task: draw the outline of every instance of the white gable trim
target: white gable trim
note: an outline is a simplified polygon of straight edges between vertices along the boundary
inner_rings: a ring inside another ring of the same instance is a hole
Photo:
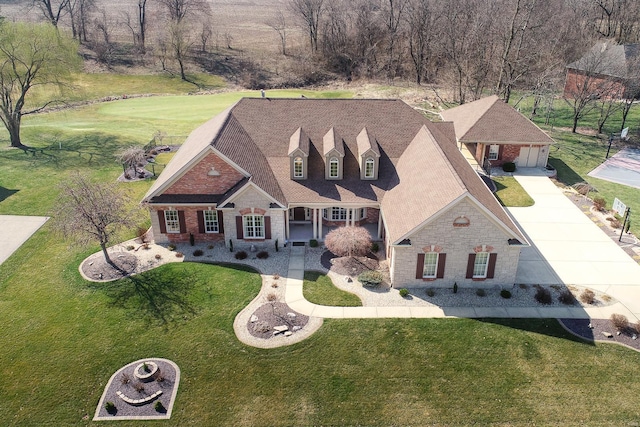
[[[208,155],[213,153],[231,166],[240,173],[246,177],[250,177],[250,174],[228,158],[212,146],[208,144],[203,150],[193,157],[177,172],[168,180],[156,189],[153,193],[149,194],[146,198],[148,200],[156,196],[160,195],[180,179],[196,165]]]
[[[493,222],[500,228],[501,228],[507,237],[511,238],[516,239],[521,242],[523,246],[531,246],[524,235],[520,236],[515,233],[489,210],[474,197],[468,193],[467,196],[479,209],[488,218]]]
[[[267,199],[279,206],[279,209],[286,209],[286,207],[279,202],[269,194],[258,186],[252,181],[250,180],[246,183],[227,198],[223,201],[219,202],[222,207],[228,203],[232,203],[249,188],[252,188],[256,190]]]

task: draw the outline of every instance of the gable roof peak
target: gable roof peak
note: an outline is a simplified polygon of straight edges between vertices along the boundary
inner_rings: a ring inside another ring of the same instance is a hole
[[[361,156],[368,151],[372,151],[377,157],[380,157],[380,153],[376,139],[368,131],[366,127],[363,127],[362,131],[357,135],[356,139],[358,150],[358,154]]]
[[[301,151],[306,158],[309,154],[309,138],[300,126],[291,136],[289,146],[288,155],[290,156],[297,150]]]
[[[323,153],[325,156],[334,150],[343,158],[345,153],[343,141],[337,132],[334,127],[331,127],[328,132],[324,135],[323,140]]]

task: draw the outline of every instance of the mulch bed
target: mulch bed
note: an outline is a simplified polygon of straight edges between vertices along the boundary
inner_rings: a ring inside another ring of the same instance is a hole
[[[261,306],[251,314],[258,319],[253,323],[250,319],[247,323],[247,329],[252,336],[263,339],[268,339],[274,337],[274,327],[287,325],[290,331],[294,333],[302,328],[308,323],[309,317],[291,310],[287,304],[280,302],[270,302]]]
[[[354,277],[365,271],[376,270],[379,268],[379,262],[376,256],[370,253],[367,257],[337,257],[329,251],[325,251],[321,256],[321,265],[329,270],[341,275],[346,275]]]
[[[112,280],[122,278],[135,272],[137,265],[137,259],[134,255],[126,253],[110,254],[113,265],[106,262],[104,255],[100,252],[89,257],[86,261],[81,264],[81,269],[84,275],[90,278],[98,280]]]
[[[560,323],[569,331],[575,335],[588,341],[609,342],[613,342],[625,345],[634,349],[640,352],[640,339],[633,340],[633,332],[630,327],[624,332],[617,336],[616,330],[608,319],[559,319]],[[611,333],[614,336],[610,338],[604,336],[603,332]],[[591,323],[591,329],[589,326]]]

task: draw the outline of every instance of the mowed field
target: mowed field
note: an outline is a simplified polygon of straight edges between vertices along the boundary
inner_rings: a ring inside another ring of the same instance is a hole
[[[285,15],[287,22],[287,46],[295,47],[304,42],[302,31],[296,25],[293,17],[288,9],[286,0],[208,0],[212,12],[211,21],[213,34],[210,44],[210,48],[226,49],[227,36],[230,36],[233,50],[252,52],[252,57],[258,60],[264,55],[271,55],[279,52],[280,40],[275,30],[268,25],[280,11]],[[137,0],[95,0],[98,10],[104,10],[109,18],[110,30],[118,41],[131,42],[130,30],[123,24],[126,12],[130,12],[133,18]],[[32,6],[32,0],[0,0],[0,14],[11,20],[20,20],[39,21],[43,19],[40,11]],[[149,2],[149,21],[148,40],[157,40],[160,31],[165,27],[160,8],[155,2]],[[68,16],[62,19],[63,26],[69,27]],[[198,24],[196,32],[201,28],[202,24]],[[200,36],[195,36],[198,44]],[[197,19],[202,20],[201,14]]]

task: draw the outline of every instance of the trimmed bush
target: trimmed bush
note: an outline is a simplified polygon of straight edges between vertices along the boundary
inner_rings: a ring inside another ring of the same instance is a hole
[[[107,401],[105,404],[105,408],[108,413],[111,414],[115,413],[116,411],[116,407],[114,403],[110,401]]]
[[[505,299],[510,299],[512,295],[510,291],[505,289],[502,289],[500,292],[500,296]]]
[[[409,293],[408,289],[404,288],[401,288],[399,291],[400,296],[403,297],[403,298],[408,296],[409,294]]]
[[[560,293],[558,300],[559,302],[565,305],[573,305],[577,302],[574,296],[570,290],[565,290]]]
[[[456,281],[453,286],[453,292],[454,294],[458,292],[458,286]]]
[[[436,296],[435,295],[435,290],[432,288],[428,288],[426,291],[426,295],[430,297]]]
[[[203,255],[203,251],[200,249],[196,249],[193,253],[194,256],[198,257]]]
[[[156,401],[154,405],[154,409],[158,412],[165,412],[165,409],[163,405],[160,401]]]
[[[606,203],[605,199],[601,197],[595,197],[593,200],[594,208],[600,211],[604,210]]]
[[[129,251],[130,251],[136,248],[132,245],[127,245],[126,249]]]
[[[159,260],[162,259],[162,255],[160,254],[156,254],[155,257],[155,259]]]
[[[235,255],[235,259],[239,260],[243,260],[247,258],[248,256],[247,252],[245,251],[238,251]]]
[[[324,243],[328,250],[337,256],[342,257],[352,257],[365,256],[371,247],[371,237],[369,233],[364,227],[356,226],[341,226],[331,231],[326,235]]]
[[[379,244],[375,242],[371,244],[370,252],[371,251],[373,253],[377,253],[379,250]]]
[[[516,169],[516,164],[512,162],[507,162],[502,165],[503,172],[514,172]]]
[[[185,255],[181,252],[176,252],[175,255],[177,258],[181,258]]]
[[[546,288],[539,286],[538,286],[534,297],[537,302],[541,304],[548,305],[552,303],[552,299],[551,292]]]
[[[195,238],[193,234],[194,233],[190,233],[189,238],[190,246],[194,246],[195,244]]]
[[[581,293],[580,297],[580,301],[587,304],[593,304],[595,301],[595,294],[592,290],[588,289],[586,289]]]
[[[617,330],[621,332],[627,329],[629,325],[629,323],[627,317],[623,315],[615,313],[611,315],[610,319],[612,326],[616,328]]]
[[[233,252],[233,243],[232,239],[229,239],[229,246],[230,252]]]
[[[480,288],[476,290],[476,295],[480,297],[484,297],[486,294],[485,290],[481,288]]]
[[[270,256],[269,255],[267,251],[261,251],[257,253],[256,256],[259,259],[266,259]]]
[[[358,276],[358,280],[362,283],[363,286],[370,287],[374,287],[380,284],[383,280],[383,274],[378,271],[365,271]]]
[[[168,250],[170,251],[174,251],[176,249],[176,245],[174,244],[169,244],[167,247]]]
[[[311,239],[309,242],[309,246],[313,248],[317,247],[318,245],[318,241],[315,239]]]
[[[267,296],[267,300],[271,302],[276,301],[277,299],[277,297],[275,293],[269,293]]]

